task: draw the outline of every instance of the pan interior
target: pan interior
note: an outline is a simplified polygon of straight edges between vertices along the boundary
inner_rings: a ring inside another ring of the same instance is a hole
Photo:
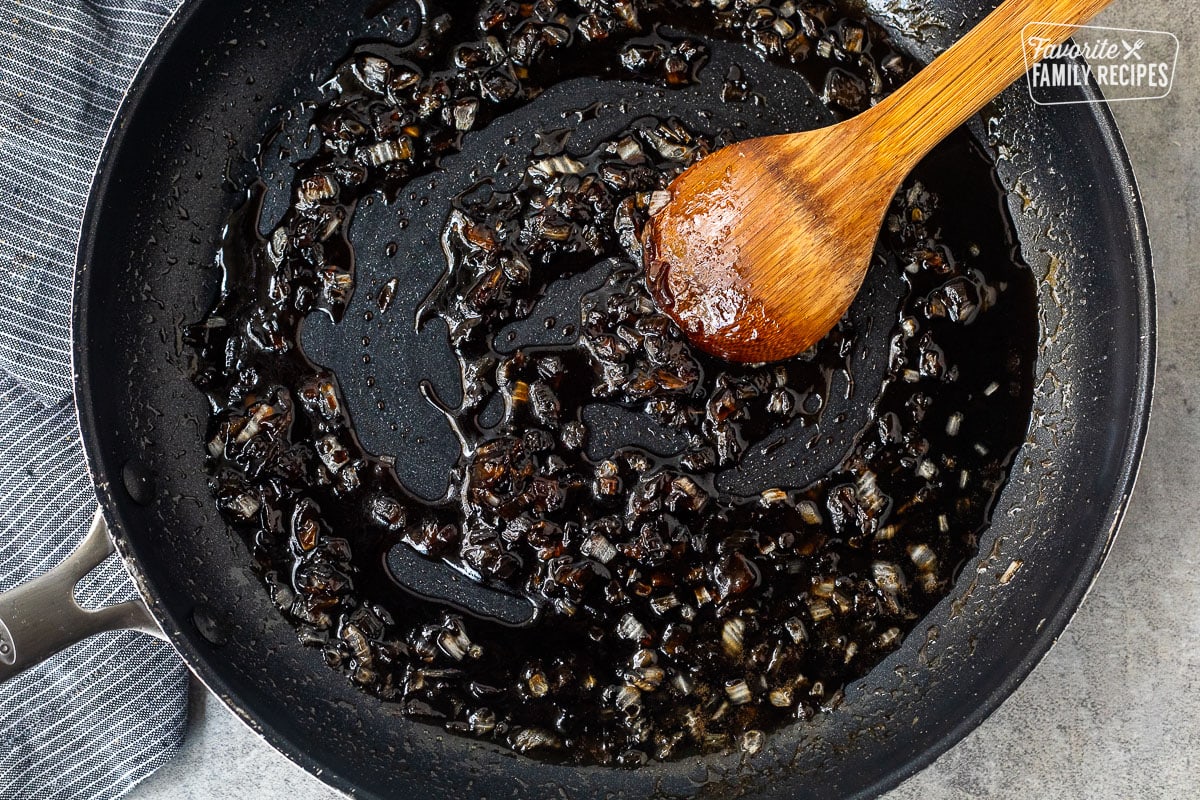
[[[645,294],[638,234],[657,195],[687,162],[729,141],[818,125],[879,100],[915,70],[868,21],[820,5],[778,12],[770,36],[790,36],[773,57],[724,38],[726,30],[763,45],[759,14],[736,10],[706,21],[652,16],[657,7],[636,3],[637,24],[621,16],[552,17],[537,9],[478,13],[490,37],[476,44],[471,16],[430,9],[421,36],[408,51],[365,42],[337,67],[307,129],[273,132],[264,159],[284,165],[266,197],[260,182],[230,219],[220,253],[223,294],[210,315],[183,332],[199,358],[196,380],[215,407],[207,444],[216,502],[247,535],[273,599],[333,666],[406,713],[555,759],[625,764],[728,749],[837,704],[843,687],[886,655],[949,587],[957,567],[974,549],[1028,420],[1035,334],[1032,277],[1013,252],[1013,234],[985,158],[956,135],[904,182],[886,220],[865,291],[849,317],[807,353],[774,365],[735,365],[692,348]],[[449,613],[396,556],[407,547],[502,590],[526,593],[540,613],[523,622],[460,599]],[[370,410],[400,439],[381,450],[362,435]],[[346,402],[347,361],[374,404]],[[529,62],[523,52],[562,36],[564,54]],[[392,271],[364,288],[364,259]]]

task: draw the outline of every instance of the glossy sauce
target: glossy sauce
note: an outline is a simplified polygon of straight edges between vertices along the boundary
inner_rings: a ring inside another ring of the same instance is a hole
[[[844,686],[886,656],[951,586],[958,566],[973,553],[1029,419],[1035,328],[1033,280],[1012,249],[1011,231],[987,161],[965,135],[955,136],[903,186],[890,212],[876,258],[903,276],[904,292],[895,298],[887,365],[882,383],[854,389],[872,411],[834,470],[733,495],[722,482],[747,453],[783,431],[816,430],[836,386],[859,375],[855,348],[863,336],[847,319],[807,353],[776,365],[735,365],[698,351],[651,300],[640,266],[642,232],[655,194],[694,159],[725,142],[729,132],[692,129],[671,118],[641,118],[585,154],[568,151],[565,136],[546,135],[511,188],[482,181],[438,214],[448,267],[421,307],[421,319],[444,321],[461,376],[461,403],[447,403],[426,383],[425,393],[457,435],[461,450],[445,497],[430,502],[407,489],[392,466],[405,454],[368,453],[358,439],[336,376],[304,355],[298,331],[311,313],[341,320],[356,288],[351,222],[361,201],[395,197],[414,176],[435,172],[465,137],[562,80],[584,74],[683,88],[715,79],[704,70],[707,37],[745,41],[748,56],[791,62],[847,112],[887,91],[913,70],[868,22],[821,3],[703,6],[616,2],[594,11],[544,1],[534,4],[488,3],[474,15],[428,16],[426,35],[407,50],[364,44],[341,65],[311,123],[320,148],[296,166],[292,204],[271,234],[261,236],[262,184],[230,219],[218,258],[226,276],[216,307],[186,333],[197,355],[195,382],[211,400],[209,459],[215,502],[249,541],[273,600],[332,667],[405,714],[543,758],[630,766],[697,752],[762,747],[763,733],[837,705]],[[518,627],[400,585],[385,562],[397,545],[538,608],[534,624]],[[558,343],[509,348],[505,326],[539,316],[539,302],[552,285],[582,272],[598,276],[575,317],[546,323],[564,334]],[[636,420],[672,446],[608,445],[614,419]],[[715,75],[719,97],[749,103],[747,86]],[[396,314],[393,283],[371,301],[376,313]],[[656,29],[667,21],[688,35]]]

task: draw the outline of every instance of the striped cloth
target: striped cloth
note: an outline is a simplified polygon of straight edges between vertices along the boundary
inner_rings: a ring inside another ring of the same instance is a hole
[[[0,592],[50,568],[71,551],[88,529],[96,499],[83,462],[70,390],[68,325],[73,267],[82,211],[98,155],[117,106],[139,63],[179,0],[0,0]],[[183,736],[187,704],[187,672],[168,645],[142,634],[126,632],[97,636],[0,686],[0,798],[7,800],[75,800],[118,797],[170,758]],[[134,586],[114,557],[82,581],[75,596],[87,608],[132,598]]]

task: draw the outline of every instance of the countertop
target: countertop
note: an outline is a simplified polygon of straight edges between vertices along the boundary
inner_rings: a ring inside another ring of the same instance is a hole
[[[1120,800],[1194,797],[1200,758],[1200,462],[1200,275],[1195,254],[1200,251],[1200,78],[1195,49],[1200,23],[1200,5],[1174,0],[1128,0],[1105,12],[1094,24],[1172,31],[1181,39],[1174,89],[1166,99],[1118,103],[1113,106],[1139,181],[1154,249],[1159,317],[1159,355],[1153,415],[1140,476],[1122,530],[1095,587],[1055,647],[1027,680],[984,724],[931,766],[888,794],[887,800],[1036,797],[1051,791],[1057,800]],[[194,686],[188,735],[177,757],[126,796],[132,800],[332,800],[343,797],[269,748],[198,684]]]

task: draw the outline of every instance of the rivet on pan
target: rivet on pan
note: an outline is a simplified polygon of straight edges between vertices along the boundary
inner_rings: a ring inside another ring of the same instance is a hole
[[[228,634],[223,623],[219,621],[215,612],[205,604],[198,604],[193,610],[191,615],[192,623],[203,638],[210,643],[218,647],[224,646],[228,641]]]
[[[139,461],[135,459],[126,462],[122,468],[122,481],[127,493],[133,501],[141,505],[150,505],[154,497],[154,488],[150,471]]]

